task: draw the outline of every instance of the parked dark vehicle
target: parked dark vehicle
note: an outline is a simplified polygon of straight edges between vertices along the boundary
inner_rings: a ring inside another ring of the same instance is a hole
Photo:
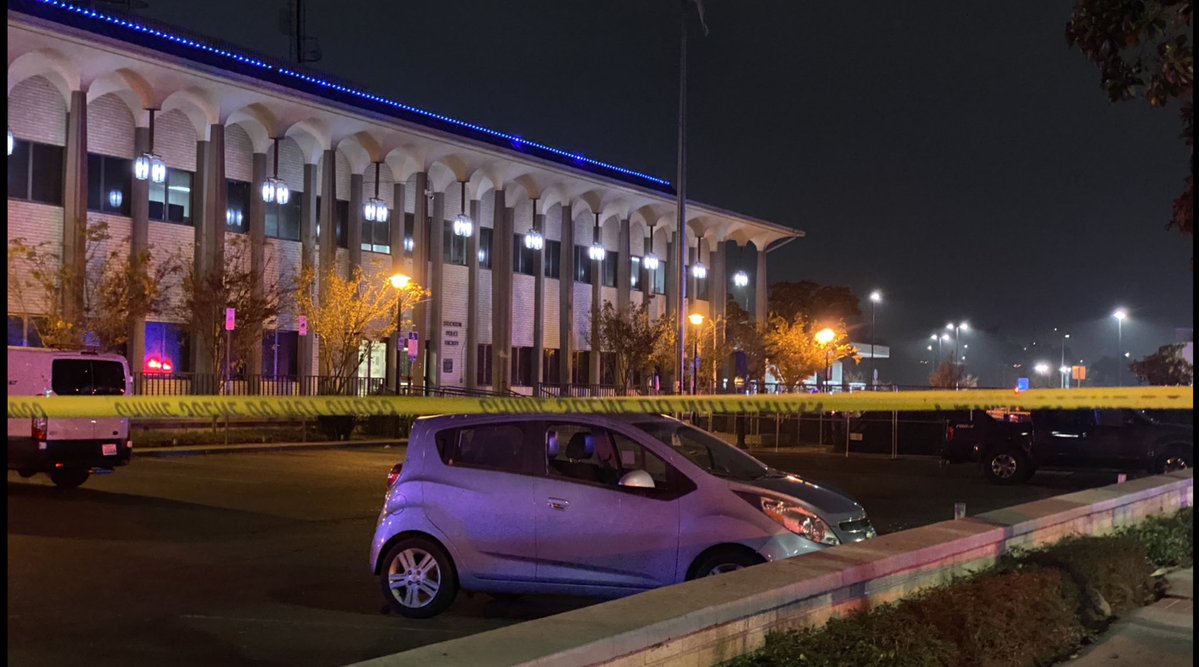
[[[996,483],[1013,484],[1026,481],[1041,467],[1072,468],[1105,468],[1160,473],[1189,468],[1193,465],[1193,422],[1176,414],[1167,422],[1145,411],[1126,409],[1100,409],[1096,410],[1051,410],[1027,412],[973,411],[964,419],[948,424],[943,458],[951,463],[977,462],[985,476]]]

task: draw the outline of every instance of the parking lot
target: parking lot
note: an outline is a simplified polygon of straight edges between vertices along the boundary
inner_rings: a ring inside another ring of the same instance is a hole
[[[386,614],[375,578],[368,572],[367,550],[390,467],[402,457],[402,448],[230,454],[176,458],[141,457],[114,475],[94,477],[76,492],[58,492],[43,476],[27,480],[8,474],[8,659],[11,664],[72,665],[85,661],[91,665],[338,665],[495,628],[593,603],[585,598],[529,597],[512,602],[462,594],[447,614],[421,622]],[[972,514],[1116,481],[1112,473],[1040,473],[1027,486],[1001,487],[985,483],[972,466],[943,467],[932,458],[889,459],[883,456],[784,451],[755,453],[767,463],[840,488],[861,501],[882,533],[952,518],[954,502],[964,502]]]

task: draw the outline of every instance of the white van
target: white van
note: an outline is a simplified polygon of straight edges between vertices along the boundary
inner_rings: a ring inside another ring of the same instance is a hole
[[[44,471],[58,487],[71,488],[81,485],[93,471],[107,471],[130,462],[132,449],[128,418],[111,418],[17,419],[9,418],[8,423],[8,469],[17,471],[24,478]],[[128,395],[132,394],[132,379],[125,357],[113,354],[8,346],[8,396],[35,396]]]

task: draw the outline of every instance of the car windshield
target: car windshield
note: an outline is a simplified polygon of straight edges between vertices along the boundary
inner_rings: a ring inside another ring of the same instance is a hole
[[[766,465],[706,432],[677,421],[662,419],[635,423],[638,428],[670,447],[690,461],[713,475],[744,481],[751,481],[770,475],[773,471]]]

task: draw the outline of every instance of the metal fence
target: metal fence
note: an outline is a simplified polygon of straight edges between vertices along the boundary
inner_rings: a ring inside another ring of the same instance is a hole
[[[386,382],[381,378],[363,378],[359,377],[341,378],[326,376],[248,376],[226,380],[222,375],[187,373],[177,374],[134,373],[134,394],[151,396],[174,395],[250,395],[273,396],[324,395],[367,396],[383,393]]]

